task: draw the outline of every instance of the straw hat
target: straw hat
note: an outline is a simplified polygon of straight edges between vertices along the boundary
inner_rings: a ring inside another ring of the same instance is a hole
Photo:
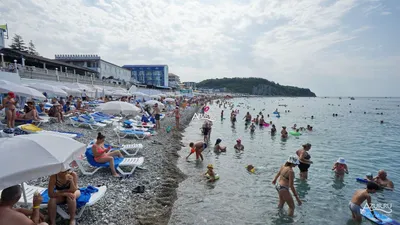
[[[208,164],[207,168],[213,168],[213,165],[212,164]]]

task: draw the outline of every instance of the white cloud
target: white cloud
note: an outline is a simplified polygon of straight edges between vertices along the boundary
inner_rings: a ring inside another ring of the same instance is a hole
[[[388,11],[385,11],[380,14],[382,15],[388,15],[392,14],[392,13]]]
[[[33,40],[42,56],[52,57],[57,53],[94,53],[115,64],[168,64],[171,72],[180,75],[183,81],[198,81],[208,78],[241,76],[245,77],[254,76],[263,77],[284,84],[307,86],[314,90],[324,92],[314,77],[327,76],[343,77],[348,76],[360,77],[372,70],[378,71],[384,68],[398,69],[394,54],[389,58],[381,58],[385,63],[331,50],[337,46],[345,46],[346,42],[362,38],[363,33],[372,28],[371,24],[359,25],[351,25],[345,18],[358,7],[363,9],[365,15],[384,8],[381,2],[376,0],[250,0],[246,3],[230,1],[178,0],[173,1],[161,0],[24,0],[16,1],[2,0],[0,4],[0,22],[7,22],[12,35],[16,33],[20,34],[27,40]],[[363,45],[351,46],[349,52],[363,54],[366,48],[373,52],[371,46]],[[351,61],[357,65],[357,70],[351,66]]]

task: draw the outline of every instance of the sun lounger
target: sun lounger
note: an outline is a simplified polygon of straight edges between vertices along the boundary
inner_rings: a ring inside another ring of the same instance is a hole
[[[137,127],[150,128],[154,128],[155,126],[155,124],[153,123],[147,123],[139,121],[133,119],[129,119],[129,120],[123,122],[126,123],[127,121],[131,122],[131,125],[133,125]]]
[[[80,115],[80,116],[88,121],[92,118],[93,118],[95,122],[107,124],[112,124],[113,122],[113,121],[106,119],[94,116],[90,117],[92,116],[86,115]]]
[[[78,138],[78,134],[67,133],[61,132],[53,131],[41,130],[43,131],[39,131],[35,133],[41,133],[52,134],[66,137],[71,138]]]
[[[119,143],[121,138],[124,138],[128,136],[132,136],[136,137],[136,138],[141,140],[147,137],[151,136],[151,134],[150,132],[138,131],[135,130],[118,127],[116,127],[115,129],[114,127],[114,132],[115,132],[119,140],[118,141]]]
[[[89,201],[83,206],[77,210],[76,220],[77,219],[79,219],[82,215],[84,211],[87,206],[91,206],[98,202],[101,198],[103,198],[107,190],[107,186],[102,186],[98,187],[95,187],[99,190],[91,195]],[[27,185],[28,184],[24,183],[23,186],[25,190],[28,207],[33,205],[33,197],[35,192],[38,191],[41,195],[45,192],[46,192],[47,188],[40,187]],[[66,213],[61,206],[57,206],[57,212],[61,217],[65,219],[69,219],[69,215],[67,211]],[[18,202],[20,204],[25,204],[24,197],[22,195]],[[47,208],[47,203],[39,205],[42,208]]]
[[[110,149],[112,150],[111,151],[115,150],[119,150],[123,152],[127,156],[135,156],[138,152],[139,150],[143,148],[143,145],[141,144],[127,144],[125,145],[121,145],[115,148]],[[92,146],[95,142],[96,141],[92,141],[88,144],[87,149],[87,150],[92,148]],[[112,145],[108,144],[104,144],[104,147],[107,148],[111,146],[112,147],[113,147]]]
[[[114,158],[114,162],[116,170],[121,174],[126,176],[127,175],[132,175],[136,168],[137,167],[142,165],[144,161],[144,157],[140,157],[138,158]],[[94,157],[91,149],[87,149],[85,153],[85,156],[87,161],[90,165],[91,166],[96,168],[91,172],[85,169],[84,164],[83,166],[84,159],[75,159],[79,168],[83,174],[88,175],[92,175],[96,172],[101,168],[109,168],[109,163],[99,163],[94,160]],[[130,167],[131,169],[127,171],[125,171],[120,167]]]
[[[72,126],[77,127],[84,126],[88,126],[93,130],[97,130],[106,126],[106,124],[96,122],[92,122],[85,120],[80,120],[80,118],[76,117],[71,117],[69,118],[72,125]]]

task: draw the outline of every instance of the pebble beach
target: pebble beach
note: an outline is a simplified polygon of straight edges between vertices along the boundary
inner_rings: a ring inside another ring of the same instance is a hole
[[[133,157],[144,157],[144,164],[139,168],[137,168],[132,176],[123,178],[115,178],[112,176],[109,168],[102,168],[93,175],[83,175],[77,167],[72,169],[78,174],[78,179],[79,187],[106,185],[107,191],[104,197],[94,205],[86,208],[81,218],[77,220],[78,224],[83,225],[98,225],[102,224],[119,225],[132,225],[139,224],[143,225],[158,224],[168,224],[173,204],[177,197],[176,190],[180,182],[184,180],[186,176],[177,168],[177,161],[179,157],[178,152],[183,146],[181,140],[183,136],[182,133],[191,121],[194,114],[198,110],[198,106],[181,111],[180,130],[172,129],[170,133],[165,130],[169,126],[174,127],[175,121],[174,117],[166,116],[161,122],[162,129],[158,130],[156,135],[150,137],[143,140],[138,140],[134,138],[125,138],[121,139],[120,144],[142,144],[143,148]],[[117,144],[118,140],[111,126],[97,131],[91,130],[88,128],[75,128],[67,122],[62,124],[55,123],[42,125],[41,128],[48,130],[83,133],[83,137],[76,140],[78,141],[87,144],[96,138],[98,131],[106,136],[106,143]],[[43,187],[47,187],[49,177],[43,177],[29,182],[27,184]],[[145,193],[136,193],[132,190],[141,185],[145,186]],[[67,220],[57,218],[57,224],[68,224]],[[47,216],[45,208],[42,213]]]

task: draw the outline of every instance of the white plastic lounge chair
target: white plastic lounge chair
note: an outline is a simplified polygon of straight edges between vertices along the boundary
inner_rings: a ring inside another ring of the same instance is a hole
[[[84,126],[88,126],[93,130],[97,130],[101,128],[103,128],[108,125],[101,123],[96,122],[82,121],[80,120],[76,117],[70,117],[70,122],[72,126],[77,127]]]
[[[99,186],[101,187],[96,187],[98,190],[98,192],[92,194],[89,200],[84,206],[78,209],[77,210],[77,214],[75,218],[78,219],[81,217],[84,211],[87,206],[91,206],[98,202],[105,194],[107,190],[107,186]],[[23,186],[25,190],[28,206],[32,206],[33,204],[33,197],[35,192],[37,191],[41,194],[46,190],[48,189],[46,188],[28,185],[24,182]],[[64,211],[62,207],[58,206],[57,207],[57,212],[61,217],[65,219],[69,219],[70,217],[68,213],[69,212]],[[25,204],[24,197],[25,196],[21,196],[21,197],[18,202],[18,203],[22,205]],[[47,208],[47,202],[46,204],[42,204],[41,203],[40,208]]]
[[[101,168],[109,168],[109,163],[96,163],[92,154],[91,150],[86,150],[85,156],[81,156],[83,157],[81,159],[77,158],[75,160],[81,172],[85,175],[92,175],[96,172]],[[132,175],[136,168],[137,167],[142,165],[144,161],[144,157],[140,157],[138,158],[115,158],[115,161],[116,165],[118,164],[117,168],[116,168],[119,173],[126,176]],[[85,168],[84,164],[86,160],[89,163],[90,167],[94,167],[95,168],[93,171],[89,171]],[[125,171],[120,167],[129,167],[132,169]]]
[[[151,136],[151,133],[142,131],[136,131],[131,129],[116,127],[115,129],[114,127],[114,132],[115,132],[118,138],[118,142],[120,142],[120,139],[129,136],[133,136],[140,140],[141,140],[147,137]]]

